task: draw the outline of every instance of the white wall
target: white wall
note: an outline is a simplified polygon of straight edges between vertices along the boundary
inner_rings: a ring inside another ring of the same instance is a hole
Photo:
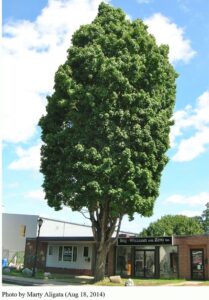
[[[23,251],[25,250],[25,244],[26,238],[32,238],[37,236],[38,227],[37,225],[38,215],[34,215],[14,214],[2,213],[2,258],[11,259],[16,252]],[[52,236],[56,237],[71,236],[93,236],[92,231],[90,226],[81,225],[57,220],[50,219],[42,217],[43,223],[40,232],[40,236]],[[20,235],[20,226],[25,224],[26,228],[25,237]]]
[[[92,259],[92,245],[87,243],[83,244],[79,244],[78,242],[73,243],[57,244],[50,242],[48,245],[46,263],[46,267],[66,268],[75,269],[85,269],[89,270],[91,269]],[[77,248],[77,259],[74,263],[72,260],[71,262],[67,261],[59,261],[58,258],[59,250],[59,246],[76,246]],[[84,256],[83,258],[83,251],[84,247],[88,246],[89,248],[89,255],[90,261],[86,261]],[[50,246],[53,246],[53,255],[49,255],[49,251],[48,251]]]
[[[62,221],[53,220],[45,218],[43,218],[43,224],[41,228],[40,235],[41,236],[90,236],[94,235],[92,233],[91,227],[89,227],[77,224],[70,223]]]
[[[29,215],[7,214],[2,214],[2,245],[3,255],[4,257],[6,253],[9,253],[9,257],[5,257],[10,259],[15,253],[16,252],[25,250],[25,245],[26,237],[36,237],[37,223],[38,216],[34,215]],[[20,226],[25,224],[26,228],[25,237],[21,236],[20,233]]]

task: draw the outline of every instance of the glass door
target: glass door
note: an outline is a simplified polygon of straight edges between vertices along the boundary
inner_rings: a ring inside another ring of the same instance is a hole
[[[155,251],[145,251],[145,277],[148,278],[153,278],[155,275]]]
[[[135,254],[135,276],[144,278],[144,251],[136,251]]]
[[[194,280],[204,280],[204,254],[203,249],[192,249],[191,252],[191,278]]]
[[[135,255],[135,275],[136,277],[147,278],[154,278],[155,276],[155,251],[153,250],[136,250]]]

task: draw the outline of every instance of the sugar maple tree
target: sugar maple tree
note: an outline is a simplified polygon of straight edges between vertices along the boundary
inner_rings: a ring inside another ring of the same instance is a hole
[[[129,21],[121,9],[115,9],[109,5],[101,3],[96,18],[91,24],[82,26],[74,33],[66,62],[60,66],[55,75],[54,93],[47,97],[48,101],[46,115],[42,117],[39,123],[42,129],[42,139],[44,143],[41,152],[41,170],[44,176],[44,181],[43,185],[49,206],[59,210],[65,205],[71,207],[75,211],[87,210],[91,223],[96,246],[95,281],[101,280],[104,276],[106,256],[112,244],[116,241],[123,216],[127,214],[131,220],[135,212],[144,216],[152,215],[154,202],[158,196],[161,174],[164,167],[168,160],[165,153],[169,147],[169,135],[171,120],[175,99],[175,84],[176,74],[168,59],[168,46],[157,46],[155,39],[148,33],[147,28],[141,20]]]

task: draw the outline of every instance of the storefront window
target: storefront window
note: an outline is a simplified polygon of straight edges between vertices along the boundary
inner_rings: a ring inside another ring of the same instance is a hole
[[[84,247],[83,255],[84,257],[88,257],[89,255],[88,251],[89,253],[89,247]]]
[[[163,278],[169,277],[173,277],[177,276],[178,270],[178,257],[177,250],[176,246],[172,246],[168,245],[169,246],[161,246],[160,249],[160,277],[165,277]]]
[[[72,261],[72,246],[66,246],[64,247],[63,256],[63,261]]]
[[[49,255],[53,255],[53,246],[49,246],[48,250],[49,248],[48,253]]]
[[[116,261],[117,261],[116,269],[116,273],[121,275],[124,276],[130,276],[131,274],[131,247],[118,247],[117,250],[117,257]]]
[[[177,273],[178,263],[178,254],[176,253],[170,253],[170,266],[171,270],[175,273]]]
[[[73,261],[73,262],[77,261],[77,246],[61,246],[59,247],[58,260],[61,261]]]
[[[77,248],[75,245],[73,248],[73,261],[75,262],[77,259]]]
[[[62,261],[63,249],[63,248],[61,245],[59,248],[59,253],[58,257],[59,261]]]

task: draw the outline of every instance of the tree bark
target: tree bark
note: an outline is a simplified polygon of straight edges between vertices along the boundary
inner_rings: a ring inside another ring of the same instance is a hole
[[[96,262],[95,267],[94,280],[95,282],[103,280],[105,275],[105,269],[107,253],[105,243],[104,244],[102,248],[101,245],[98,245],[96,248]]]
[[[99,213],[90,212],[90,219],[92,223],[92,229],[94,237],[94,239],[96,243],[96,254],[95,267],[94,278],[95,282],[103,280],[105,276],[105,271],[106,259],[111,246],[116,243],[119,233],[122,219],[122,215],[119,217],[110,219],[108,213],[108,209],[105,210],[102,210],[101,209]],[[116,236],[112,237],[115,231],[116,232]]]

